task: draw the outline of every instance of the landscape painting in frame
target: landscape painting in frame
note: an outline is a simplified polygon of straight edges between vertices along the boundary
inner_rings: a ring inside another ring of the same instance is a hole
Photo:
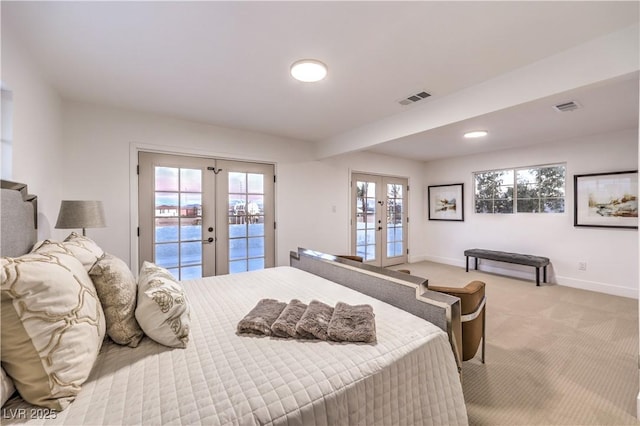
[[[621,172],[579,175],[574,175],[574,193],[575,197],[574,226],[633,228],[638,229],[638,171],[625,171]]]
[[[463,183],[458,184],[428,186],[428,204],[429,220],[464,221],[463,196]]]

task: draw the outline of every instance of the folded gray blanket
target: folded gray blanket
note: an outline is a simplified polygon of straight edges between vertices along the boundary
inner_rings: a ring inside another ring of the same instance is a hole
[[[271,327],[287,305],[285,302],[280,302],[273,299],[262,299],[257,304],[237,325],[237,333],[243,333],[269,335],[272,335]]]
[[[349,305],[342,302],[338,302],[335,307],[333,314],[329,323],[327,332],[328,336],[331,340],[342,341],[371,343],[376,341],[375,316],[373,312],[373,308],[369,305]]]
[[[313,299],[296,325],[296,332],[307,337],[310,335],[322,340],[329,340],[329,337],[327,333],[328,327],[333,314],[334,308],[328,305]]]
[[[296,326],[307,308],[307,305],[296,299],[292,299],[272,325],[271,328],[273,335],[279,337],[305,338],[309,336],[300,334],[296,332]]]

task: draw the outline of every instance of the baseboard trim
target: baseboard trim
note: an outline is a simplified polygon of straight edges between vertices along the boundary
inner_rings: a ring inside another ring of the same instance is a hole
[[[638,299],[638,290],[630,288],[599,282],[578,279],[570,277],[555,275],[552,268],[548,271],[547,282],[569,287],[602,293],[617,296]],[[535,286],[535,268],[525,266],[508,264],[500,262],[493,262],[481,259],[479,265],[479,271],[498,274],[533,281]],[[421,260],[415,260],[415,262],[424,260],[464,268],[466,265],[466,260],[462,259],[433,256],[415,256]],[[470,258],[469,263],[470,270],[474,267],[474,260]],[[502,267],[498,265],[504,265],[509,267]]]
[[[451,258],[434,256],[420,256],[423,258],[422,260],[454,266],[463,267],[465,266],[465,262],[466,261],[455,258]]]
[[[423,261],[426,261],[431,260],[426,256],[415,256],[409,255],[408,258],[408,263],[415,263]]]
[[[614,285],[606,283],[583,280],[581,280],[569,277],[557,276],[557,281],[559,285],[602,293],[635,299],[638,299],[638,290]]]

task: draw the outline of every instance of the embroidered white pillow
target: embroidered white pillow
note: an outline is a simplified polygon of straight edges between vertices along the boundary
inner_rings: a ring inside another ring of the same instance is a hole
[[[56,242],[48,240],[36,244],[31,252],[40,253],[66,253],[75,256],[83,265],[88,272],[99,258],[104,255],[104,251],[92,240],[86,236],[82,236],[73,232],[62,242]]]
[[[2,365],[13,380],[17,390],[27,402],[56,410],[63,410],[74,400],[90,373],[103,341],[105,333],[105,318],[93,284],[82,264],[73,256],[63,253],[32,253],[16,258],[1,258],[1,357]]]
[[[166,346],[180,348],[186,348],[189,339],[190,325],[190,308],[181,284],[165,269],[149,262],[144,262],[138,278],[138,296],[135,316],[144,333],[155,341]]]
[[[135,313],[137,294],[137,283],[126,263],[118,257],[105,253],[94,265],[89,272],[105,314],[107,333],[115,343],[132,347],[137,347],[144,334],[135,317]]]

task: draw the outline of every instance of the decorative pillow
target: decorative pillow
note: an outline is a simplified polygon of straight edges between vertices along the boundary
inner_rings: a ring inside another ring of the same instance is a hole
[[[82,264],[73,256],[63,253],[32,253],[16,258],[1,258],[1,341],[0,345],[2,366],[13,380],[18,391],[27,402],[56,410],[63,410],[72,402],[89,375],[100,349],[105,333],[105,322],[104,315],[93,284]]]
[[[37,243],[32,251],[36,253],[66,253],[75,256],[83,265],[88,272],[99,258],[104,255],[104,251],[92,240],[85,236],[81,236],[73,232],[62,242],[56,242],[49,240],[44,240],[41,244]]]
[[[186,296],[180,283],[165,269],[149,262],[144,262],[138,278],[138,295],[135,316],[144,333],[156,342],[170,347],[185,348],[189,340],[190,322],[190,309]]]
[[[12,396],[15,391],[15,387],[13,382],[11,378],[7,374],[4,368],[0,368],[0,406],[3,406],[6,401]]]
[[[94,264],[89,273],[95,287],[105,315],[107,333],[114,342],[136,348],[144,335],[135,317],[135,313],[137,293],[137,283],[132,273],[124,261],[110,254],[106,253]]]

